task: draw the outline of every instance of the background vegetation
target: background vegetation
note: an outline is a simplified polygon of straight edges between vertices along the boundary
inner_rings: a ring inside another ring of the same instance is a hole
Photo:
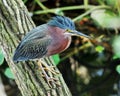
[[[73,38],[72,43],[68,50],[60,54],[54,55],[53,58],[54,59],[66,82],[73,95],[74,96],[120,96],[120,75],[119,77],[120,71],[120,37],[119,33],[120,25],[120,0],[23,0],[30,13],[31,16],[36,24],[36,25],[40,25],[47,22],[50,18],[56,15],[62,15],[70,17],[75,22],[77,30],[81,31],[82,32],[91,36],[93,38],[90,40],[84,38],[74,37]],[[19,92],[16,85],[14,81],[14,77],[11,72],[5,60],[4,59],[4,54],[0,48],[0,75],[4,84],[6,92],[9,96],[16,96]]]

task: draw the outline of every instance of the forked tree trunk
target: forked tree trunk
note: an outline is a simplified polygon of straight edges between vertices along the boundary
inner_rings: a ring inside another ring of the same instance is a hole
[[[31,62],[21,62],[14,64],[14,62],[12,60],[13,53],[16,47],[20,41],[24,34],[36,26],[34,24],[33,22],[30,17],[29,18],[28,12],[22,0],[0,0],[0,48],[1,46],[3,50],[5,55],[5,58],[15,77],[15,80],[23,96],[71,96],[71,94],[63,79],[61,74],[55,75],[54,75],[51,73],[49,73],[50,76],[55,78],[58,79],[61,86],[59,88],[56,84],[52,84],[52,87],[54,88],[50,88],[42,76],[40,75],[41,73],[40,69],[38,67],[36,62],[35,61]],[[47,58],[43,60],[48,64],[52,66],[53,64],[53,62],[51,58]],[[54,69],[58,71],[58,69],[56,68]]]

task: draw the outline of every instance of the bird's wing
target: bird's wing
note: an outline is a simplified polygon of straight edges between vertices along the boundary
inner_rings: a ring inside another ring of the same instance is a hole
[[[47,32],[44,32],[49,30],[45,30],[44,28],[44,30],[39,28],[39,32],[38,32],[34,29],[36,33],[36,35],[34,32],[34,35],[31,31],[31,35],[30,33],[26,35],[22,41],[21,42],[16,49],[13,59],[15,61],[25,61],[30,59],[34,59],[43,57],[47,52],[48,49],[47,49],[49,45],[50,44],[52,39],[51,38],[51,37],[45,34]],[[32,29],[33,33],[34,31]],[[42,31],[42,32],[40,31],[41,29]],[[42,35],[39,35],[40,34]]]
[[[27,42],[25,41],[32,39],[30,40],[43,37],[47,34],[46,33],[45,31],[48,31],[47,24],[44,24],[36,27],[26,34],[24,38],[23,38],[21,43]]]

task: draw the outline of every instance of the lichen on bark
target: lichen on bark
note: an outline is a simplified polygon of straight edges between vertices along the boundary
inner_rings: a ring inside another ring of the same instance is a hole
[[[0,0],[0,45],[4,52],[5,58],[15,77],[15,80],[22,94],[22,96],[71,96],[71,94],[62,77],[61,73],[57,76],[51,73],[48,73],[59,81],[61,86],[59,87],[56,86],[58,85],[52,84],[53,88],[50,88],[44,79],[40,74],[41,74],[41,70],[39,69],[37,64],[36,61],[31,61],[15,63],[12,61],[12,57],[15,49],[23,36],[29,31],[35,27],[35,26],[30,16],[29,15],[27,10],[22,0]],[[49,63],[49,65],[53,66],[53,62],[51,58],[49,57],[47,58],[45,58],[44,61],[45,62]],[[56,68],[54,69],[58,71],[58,69]]]

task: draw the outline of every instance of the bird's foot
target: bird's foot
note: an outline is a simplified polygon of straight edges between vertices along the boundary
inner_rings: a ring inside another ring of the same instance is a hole
[[[55,75],[60,73],[58,72],[54,69],[56,67],[54,66],[48,66],[45,62],[41,61],[38,61],[38,65],[39,65],[42,72],[42,75],[43,77],[46,81],[50,88],[52,88],[52,83],[58,86],[60,86],[60,84],[59,84],[57,79],[53,77],[52,78],[49,74],[50,72]]]
[[[45,69],[45,70],[50,72],[54,74],[55,75],[60,73],[55,70],[55,68],[54,70],[55,66],[50,66],[48,67],[43,68]]]
[[[41,62],[42,67],[44,67],[44,70],[48,72],[50,72],[55,75],[60,73],[55,70],[55,66],[50,66],[43,61],[42,62],[42,58],[39,62]]]
[[[50,88],[52,88],[52,85],[51,84],[53,83],[57,85],[58,86],[60,86],[60,84],[59,84],[57,79],[52,77],[48,77],[50,76],[44,74],[43,76],[46,80],[46,81]]]

